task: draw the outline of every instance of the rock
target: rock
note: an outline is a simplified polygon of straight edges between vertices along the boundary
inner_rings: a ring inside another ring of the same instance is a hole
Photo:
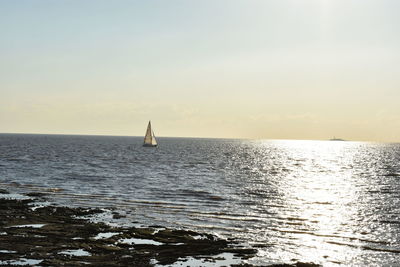
[[[80,217],[103,212],[99,209],[90,209],[50,206],[42,207],[32,210],[31,203],[35,201],[31,199],[24,200],[0,199],[0,232],[8,233],[0,236],[1,249],[19,252],[6,254],[8,260],[17,260],[25,255],[29,255],[29,258],[44,260],[39,265],[44,266],[86,266],[85,262],[94,266],[153,266],[151,259],[155,259],[161,264],[172,264],[182,257],[208,257],[217,255],[224,252],[232,252],[245,258],[251,256],[247,253],[254,252],[238,248],[233,249],[227,240],[219,239],[209,234],[183,230],[167,229],[163,227],[151,227],[145,228],[125,227],[113,227],[103,223],[94,223]],[[160,245],[142,244],[124,244],[119,241],[123,238],[138,238],[147,239],[164,243]],[[59,253],[67,250],[78,251],[82,250],[90,254],[83,256],[66,255]],[[104,239],[95,239],[98,233],[116,232],[120,234]],[[37,228],[30,227],[6,228],[8,225],[43,224],[45,226]]]
[[[312,263],[308,263],[298,262],[294,265],[297,267],[319,267],[322,265]]]
[[[24,195],[27,195],[25,196],[34,197],[43,197],[47,194],[39,192],[38,192],[30,192]]]

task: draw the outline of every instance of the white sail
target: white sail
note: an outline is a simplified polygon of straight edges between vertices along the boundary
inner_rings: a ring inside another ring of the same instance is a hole
[[[152,131],[152,145],[156,146],[157,144],[156,137],[155,139],[154,131]]]
[[[157,141],[156,141],[154,133],[151,128],[151,122],[149,121],[148,125],[144,139],[144,146],[157,146]]]

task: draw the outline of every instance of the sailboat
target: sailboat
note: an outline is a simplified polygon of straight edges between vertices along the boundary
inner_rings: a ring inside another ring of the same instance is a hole
[[[151,122],[149,121],[146,132],[144,139],[143,147],[155,147],[157,146],[157,142],[154,133],[151,128]]]

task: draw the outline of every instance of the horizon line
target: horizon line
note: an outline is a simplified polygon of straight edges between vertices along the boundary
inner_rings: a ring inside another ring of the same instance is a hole
[[[176,138],[199,139],[218,139],[241,140],[260,140],[283,141],[331,141],[332,138],[326,139],[291,139],[269,138],[244,138],[236,137],[238,138],[226,137],[207,137],[185,136],[157,136],[157,138]],[[17,132],[0,132],[0,135],[49,135],[72,136],[88,136],[121,137],[145,137],[140,135],[121,135],[99,134],[80,134],[58,133],[39,133]],[[376,143],[400,143],[400,141],[382,141],[360,140],[353,140],[343,139],[344,142],[353,142]]]

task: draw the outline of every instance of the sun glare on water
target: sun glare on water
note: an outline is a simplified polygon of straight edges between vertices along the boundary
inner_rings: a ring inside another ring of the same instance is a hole
[[[319,262],[323,259],[329,257],[332,263],[341,259],[354,256],[349,254],[345,245],[348,240],[353,240],[361,235],[354,230],[354,222],[350,221],[359,213],[363,212],[357,204],[359,190],[351,168],[357,149],[362,143],[350,142],[308,141],[274,141],[280,147],[284,147],[288,169],[286,176],[281,178],[278,187],[283,198],[284,212],[287,220],[294,221],[288,226],[280,226],[280,231],[285,232],[285,236],[289,239],[295,239],[303,245],[296,248],[296,253],[299,257],[308,259],[315,262]],[[287,252],[282,251],[279,257],[288,258]],[[339,245],[337,241],[338,237],[343,240]],[[348,235],[343,233],[348,230]]]

